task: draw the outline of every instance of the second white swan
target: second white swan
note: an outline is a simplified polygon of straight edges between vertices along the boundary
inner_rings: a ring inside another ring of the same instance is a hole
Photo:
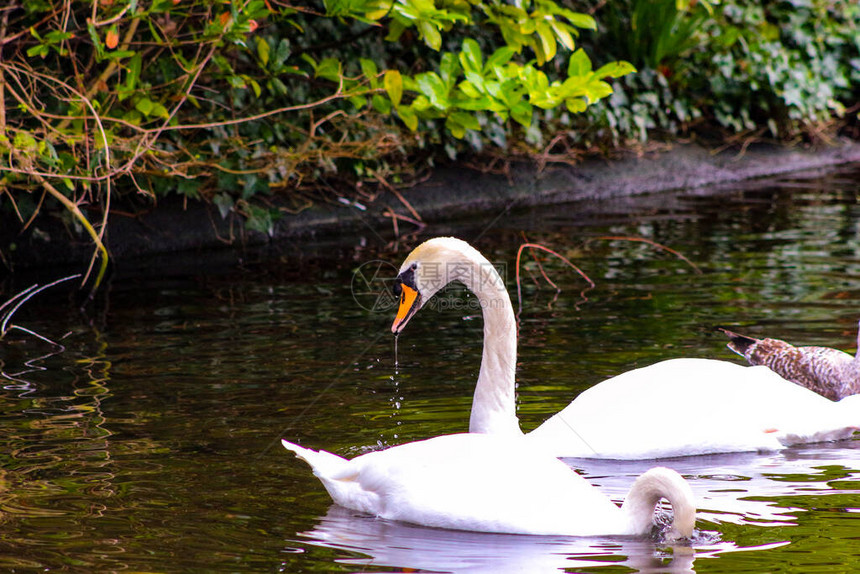
[[[860,424],[860,394],[834,402],[786,380],[765,367],[748,367],[712,359],[672,359],[624,373],[602,382],[580,394],[570,405],[525,436],[530,445],[554,456],[635,459],[732,452],[777,450],[789,445],[842,439],[852,436]],[[522,434],[515,410],[515,372],[517,352],[517,327],[511,302],[503,281],[491,263],[467,243],[454,237],[433,238],[416,247],[402,264],[394,286],[400,303],[391,331],[398,335],[419,309],[449,282],[459,280],[476,296],[483,311],[484,327],[483,355],[472,406],[469,432],[511,435]]]

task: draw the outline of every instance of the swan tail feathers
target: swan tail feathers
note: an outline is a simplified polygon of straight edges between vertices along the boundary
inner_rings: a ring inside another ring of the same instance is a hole
[[[355,479],[356,470],[350,465],[348,460],[336,455],[323,450],[315,451],[298,445],[282,439],[282,445],[288,450],[292,452],[299,458],[311,466],[315,475],[319,477],[324,477],[331,480],[344,480],[349,481]]]

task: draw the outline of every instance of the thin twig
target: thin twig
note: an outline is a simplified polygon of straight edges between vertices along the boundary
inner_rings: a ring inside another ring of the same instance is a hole
[[[373,176],[381,186],[389,190],[406,208],[412,215],[415,220],[423,221],[421,216],[417,211],[394,186],[389,183],[377,172],[373,171]]]
[[[13,329],[20,330],[37,337],[54,345],[62,346],[24,327],[9,324],[12,317],[22,305],[35,295],[53,286],[66,281],[80,277],[82,274],[75,274],[54,281],[41,287],[35,284],[25,289],[12,297],[0,306],[0,312],[9,305],[13,305],[2,317],[2,322],[0,322],[0,340],[2,340],[9,331]]]
[[[594,288],[595,284],[582,270],[563,256],[555,251],[542,245],[533,243],[522,243],[518,250],[516,259],[515,272],[518,300],[518,314],[522,312],[522,299],[520,275],[520,264],[522,252],[526,248],[535,249],[539,249],[549,253],[557,257],[573,269],[584,279],[589,283],[590,288]],[[553,282],[548,280],[559,292],[560,290]]]

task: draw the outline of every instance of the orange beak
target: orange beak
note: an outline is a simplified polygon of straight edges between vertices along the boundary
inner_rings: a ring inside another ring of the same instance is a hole
[[[395,335],[399,334],[409,320],[418,310],[420,301],[420,296],[418,291],[402,283],[401,288],[401,295],[399,305],[396,316],[392,325],[391,330]]]

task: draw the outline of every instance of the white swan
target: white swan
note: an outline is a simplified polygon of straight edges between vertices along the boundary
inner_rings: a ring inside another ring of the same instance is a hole
[[[849,438],[860,426],[860,394],[836,403],[787,381],[765,367],[747,367],[723,361],[704,359],[673,359],[624,373],[600,383],[580,394],[570,405],[525,436],[531,444],[554,456],[640,459],[714,453],[775,450],[794,444]],[[483,311],[484,327],[483,355],[472,406],[469,432],[514,435],[522,434],[515,411],[515,376],[517,333],[514,313],[505,284],[490,262],[465,242],[452,237],[433,238],[416,247],[402,264],[394,289],[401,301],[391,331],[398,335],[416,312],[438,291],[453,280],[459,280],[475,295]]]
[[[693,494],[687,482],[675,471],[663,467],[652,468],[637,478],[620,508],[560,460],[534,450],[521,438],[472,433],[441,436],[370,453],[348,460],[327,452],[310,450],[284,440],[282,445],[309,464],[336,504],[382,518],[403,521],[426,526],[462,530],[518,534],[587,536],[647,534],[652,528],[655,507],[662,497],[672,504],[674,517],[668,538],[691,538],[695,522],[695,506]]]

